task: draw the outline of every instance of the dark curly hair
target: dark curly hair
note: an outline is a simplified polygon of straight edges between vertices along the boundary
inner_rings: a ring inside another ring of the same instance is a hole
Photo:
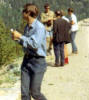
[[[74,9],[72,8],[68,8],[68,12],[74,12]]]

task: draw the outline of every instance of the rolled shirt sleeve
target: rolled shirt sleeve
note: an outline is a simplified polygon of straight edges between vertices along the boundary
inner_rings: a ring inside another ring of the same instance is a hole
[[[42,42],[42,38],[43,40],[42,36],[45,34],[43,34],[45,30],[44,30],[41,28],[37,29],[36,28],[35,34],[34,32],[31,36],[27,37],[23,35],[20,39],[22,42],[23,47],[25,48],[29,48],[36,49],[37,50]]]

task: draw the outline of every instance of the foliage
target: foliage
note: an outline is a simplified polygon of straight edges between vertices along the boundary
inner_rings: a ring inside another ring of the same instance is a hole
[[[4,24],[2,19],[0,17],[0,66],[4,64],[8,64],[10,62],[14,60],[12,59],[14,59],[18,56],[16,55],[20,56],[21,52],[20,49],[21,47],[13,41],[12,41],[10,32],[8,28],[6,28],[5,24]]]
[[[4,19],[5,24],[9,26],[10,28],[14,28],[17,29],[21,28],[20,26],[22,22],[22,11],[24,4],[31,2],[35,3],[40,9],[40,11],[41,13],[44,9],[44,5],[47,1],[51,6],[51,9],[55,11],[57,9],[61,9],[65,10],[65,13],[69,7],[71,7],[75,9],[75,12],[78,18],[78,20],[82,20],[81,19],[89,17],[89,9],[88,4],[89,6],[89,0],[38,0],[38,3],[37,0],[18,0],[20,1],[14,0],[3,0],[5,3],[1,5],[0,6],[0,17],[1,15]]]

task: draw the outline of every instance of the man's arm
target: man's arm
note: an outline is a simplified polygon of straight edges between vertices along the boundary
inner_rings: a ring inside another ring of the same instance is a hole
[[[74,25],[76,22],[76,17],[74,16],[72,16],[70,23],[72,25]]]
[[[20,34],[21,33],[14,32],[14,37],[18,39],[21,43],[22,46],[26,48],[30,48],[35,49],[37,50],[39,46],[42,42],[43,38],[45,35],[45,30],[41,28],[37,29],[36,29],[35,33],[32,35],[28,37],[25,36]]]
[[[48,23],[46,22],[50,21],[55,19],[51,17],[52,18],[46,17],[45,19],[45,16],[42,12],[41,17],[41,22],[44,23]]]

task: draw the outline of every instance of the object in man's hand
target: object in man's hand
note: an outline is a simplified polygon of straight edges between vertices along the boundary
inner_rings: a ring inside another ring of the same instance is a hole
[[[14,33],[13,35],[14,30],[12,29],[10,29],[11,33],[11,36],[13,40],[15,40],[14,37]]]
[[[15,30],[12,29],[9,31],[13,32]]]
[[[21,35],[18,31],[11,29],[12,35],[12,39],[14,40],[18,40],[21,36]]]
[[[52,25],[52,21],[50,20],[48,20],[47,23],[46,23],[48,27]]]

